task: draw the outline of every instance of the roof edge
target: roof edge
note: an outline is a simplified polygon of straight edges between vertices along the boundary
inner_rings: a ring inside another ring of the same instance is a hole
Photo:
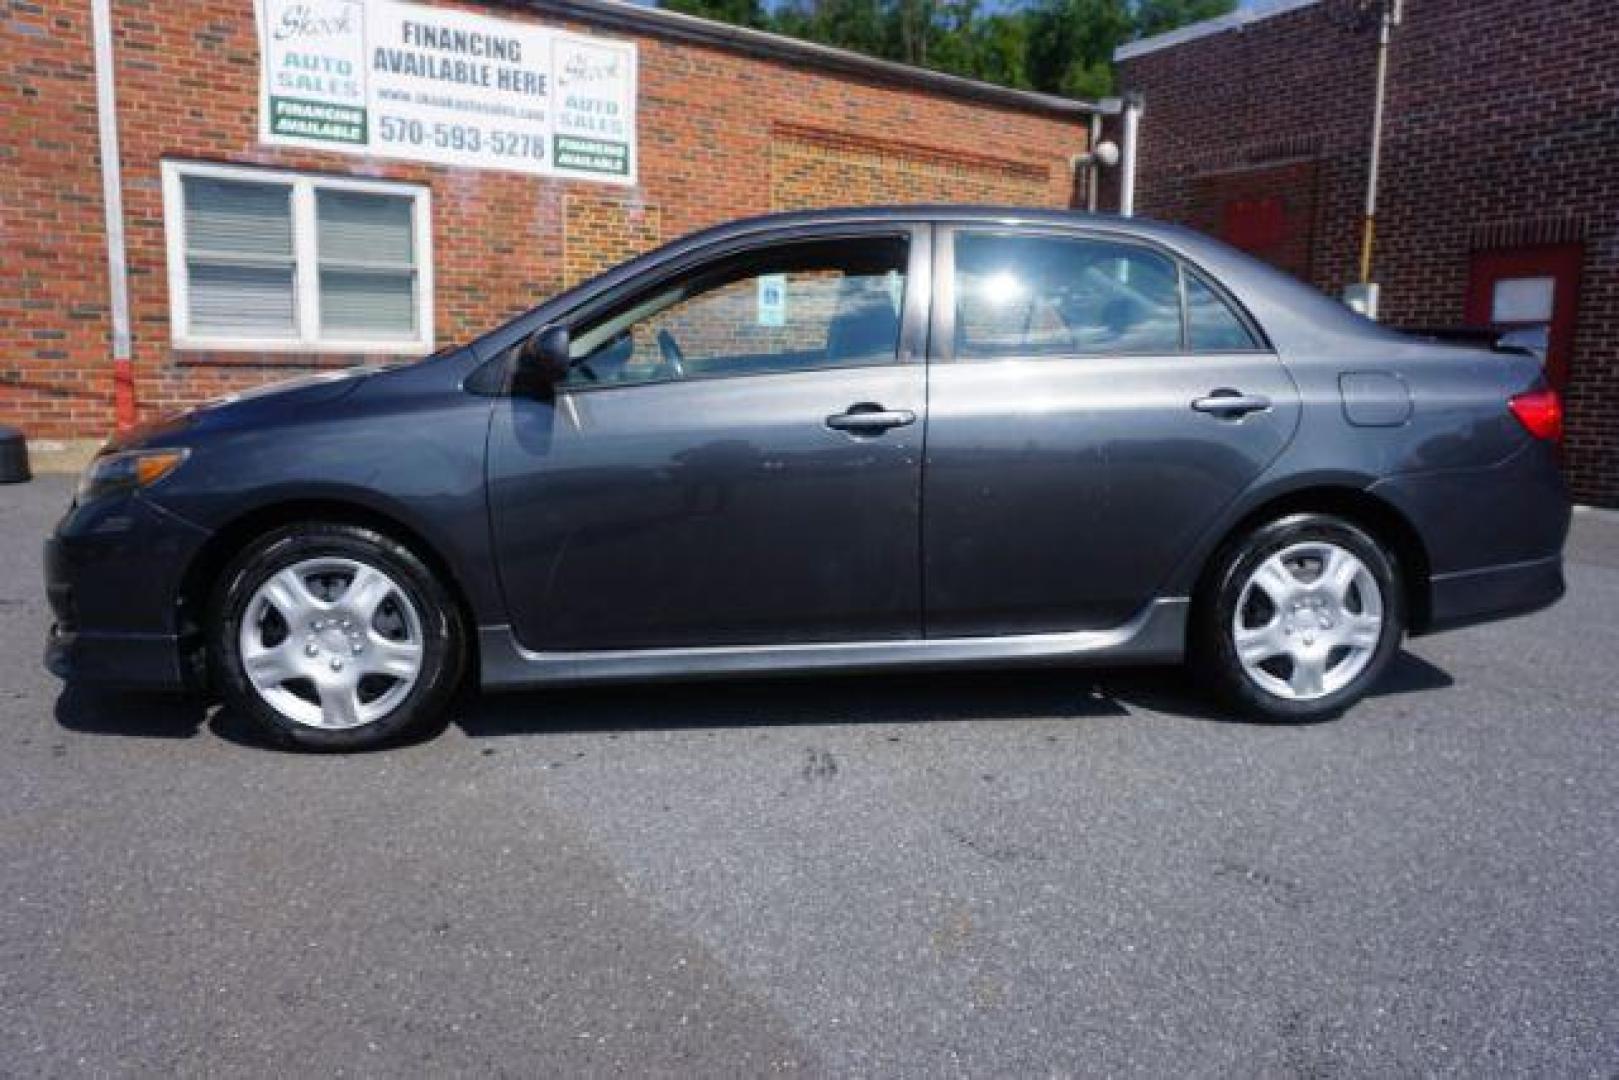
[[[873,57],[853,51],[620,0],[521,0],[515,5],[609,28],[718,47],[766,59],[802,63],[893,85],[915,87],[955,97],[1030,112],[1068,118],[1086,118],[1101,111],[1098,104],[1035,91],[1016,89]]]
[[[1318,4],[1321,0],[1256,0],[1249,6],[1239,8],[1225,15],[1194,23],[1117,47],[1113,57],[1116,63],[1227,31],[1242,28],[1252,23]]]

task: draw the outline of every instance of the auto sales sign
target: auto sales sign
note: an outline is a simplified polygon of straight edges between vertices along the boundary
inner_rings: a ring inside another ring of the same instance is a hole
[[[261,56],[260,139],[267,143],[343,151],[466,167],[505,169],[544,175],[633,184],[636,176],[636,49],[632,43],[594,38],[508,20],[387,0],[256,0]]]

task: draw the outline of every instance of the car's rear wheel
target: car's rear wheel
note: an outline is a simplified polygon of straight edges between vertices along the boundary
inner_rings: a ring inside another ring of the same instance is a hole
[[[1345,519],[1323,513],[1292,514],[1254,529],[1224,547],[1216,557],[1197,605],[1193,645],[1194,659],[1206,679],[1228,704],[1246,715],[1274,721],[1299,722],[1332,717],[1364,696],[1386,669],[1400,646],[1405,624],[1403,596],[1396,557],[1371,534]]]
[[[459,677],[464,643],[458,608],[428,567],[408,548],[373,530],[342,524],[300,524],[275,530],[254,543],[226,570],[215,600],[211,647],[219,685],[227,702],[269,736],[314,750],[365,749],[429,732],[438,724]]]

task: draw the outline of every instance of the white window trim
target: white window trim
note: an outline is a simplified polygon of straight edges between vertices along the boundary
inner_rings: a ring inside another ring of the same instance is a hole
[[[168,160],[161,162],[170,306],[171,344],[176,350],[240,351],[306,353],[427,353],[434,349],[433,309],[434,292],[430,189],[419,185],[282,170]],[[292,187],[292,214],[295,266],[295,303],[299,332],[295,338],[197,334],[190,331],[183,180],[188,177],[283,183]],[[320,336],[319,327],[318,263],[315,194],[318,189],[379,193],[411,197],[416,265],[416,338],[376,339]]]

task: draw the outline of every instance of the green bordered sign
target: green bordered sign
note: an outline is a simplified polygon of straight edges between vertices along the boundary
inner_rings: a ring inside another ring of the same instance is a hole
[[[629,175],[629,148],[627,144],[563,135],[556,135],[554,156],[557,166],[580,171],[622,176]]]
[[[364,146],[368,143],[366,110],[362,107],[353,107],[287,97],[271,96],[269,100],[270,128],[274,134],[328,142],[348,143]]]
[[[261,53],[260,136],[264,142],[453,165],[632,184],[636,176],[636,49],[632,43],[589,37],[518,21],[389,0],[256,0]]]

